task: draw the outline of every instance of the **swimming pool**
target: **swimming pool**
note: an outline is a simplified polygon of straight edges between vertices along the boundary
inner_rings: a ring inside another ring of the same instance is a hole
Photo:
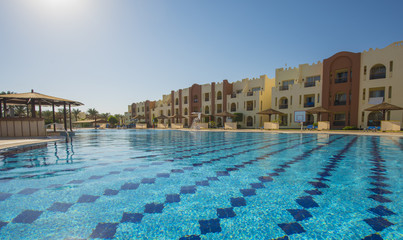
[[[100,238],[133,239],[397,239],[403,238],[402,217],[403,202],[401,178],[402,174],[403,139],[394,137],[357,136],[353,135],[253,133],[209,132],[193,132],[162,130],[89,130],[78,132],[71,142],[48,143],[44,148],[33,149],[22,153],[0,156],[0,239],[77,239]]]

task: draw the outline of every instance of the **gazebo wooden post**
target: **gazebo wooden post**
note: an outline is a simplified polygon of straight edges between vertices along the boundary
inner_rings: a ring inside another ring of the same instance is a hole
[[[2,113],[3,115],[2,110],[2,106],[0,102],[0,118],[4,117],[3,116]]]
[[[41,100],[39,100],[39,118],[42,118],[42,113],[41,104]]]
[[[53,122],[54,132],[56,132],[56,126],[55,111],[55,105],[53,101],[52,106],[53,118]]]
[[[4,118],[8,117],[7,116],[7,103],[6,105],[7,100],[5,98],[3,101],[4,114]]]
[[[32,99],[31,108],[31,114],[32,118],[35,118],[36,117],[35,106],[35,101],[36,100]]]
[[[63,106],[63,112],[64,124],[64,128],[66,132],[67,130],[67,117],[66,108],[66,104],[64,101]]]
[[[70,125],[70,131],[74,131],[72,129],[72,121],[71,108],[71,104],[69,104],[69,111]]]

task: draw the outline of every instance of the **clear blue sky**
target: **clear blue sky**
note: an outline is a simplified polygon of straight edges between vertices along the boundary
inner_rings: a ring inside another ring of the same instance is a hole
[[[1,91],[27,92],[33,89],[38,92],[80,101],[86,104],[82,109],[95,108],[101,112],[124,113],[130,103],[148,99],[157,100],[172,90],[189,87],[194,83],[204,84],[223,80],[236,81],[246,77],[251,78],[266,74],[272,79],[276,68],[314,62],[327,58],[339,51],[361,52],[370,48],[382,48],[394,42],[403,40],[403,0],[387,1],[303,1],[167,0],[0,0],[0,69]]]

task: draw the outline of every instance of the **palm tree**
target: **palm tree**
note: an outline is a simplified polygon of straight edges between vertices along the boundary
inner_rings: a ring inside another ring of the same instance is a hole
[[[119,121],[119,125],[122,125],[122,121],[124,116],[120,114],[115,114],[115,116]]]
[[[74,109],[73,108],[72,113],[75,119],[75,121],[78,121],[78,116],[81,112],[82,111],[78,109]]]
[[[17,105],[18,106],[14,106],[14,112],[18,117],[22,117],[26,116],[26,108],[25,106],[21,106]]]
[[[58,112],[56,114],[56,119],[58,119],[58,122],[61,123],[63,122],[64,116],[64,110],[62,109],[58,109]]]
[[[95,129],[97,125],[96,124],[97,117],[99,113],[95,108],[91,108],[87,110],[88,117],[91,119],[92,119],[96,120],[94,122]]]
[[[110,115],[110,113],[101,113],[100,116],[100,118],[106,121],[108,121],[108,119]]]

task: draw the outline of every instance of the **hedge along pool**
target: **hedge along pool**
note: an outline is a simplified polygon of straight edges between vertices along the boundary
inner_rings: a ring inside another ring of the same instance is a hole
[[[15,154],[11,153],[0,155],[0,239],[85,239],[89,238],[142,239],[361,239],[398,239],[403,237],[402,218],[402,187],[400,179],[402,169],[403,139],[395,137],[360,136],[350,135],[254,133],[164,131],[152,130],[88,130],[77,132],[70,142],[49,143],[44,147]]]

